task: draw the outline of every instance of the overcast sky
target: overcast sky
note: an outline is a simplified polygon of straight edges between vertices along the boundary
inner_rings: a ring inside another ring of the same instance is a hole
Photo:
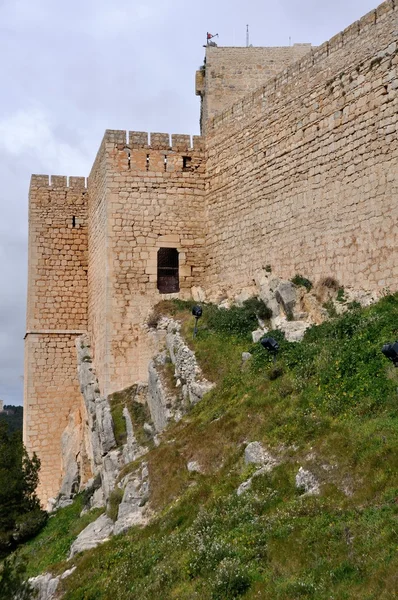
[[[197,2],[182,0],[62,0],[0,0],[0,308],[0,398],[8,404],[22,404],[23,338],[25,330],[27,243],[27,198],[30,174],[37,173],[87,176],[105,128],[176,133],[199,134],[199,100],[194,93],[194,72],[203,62],[206,31],[219,34],[218,45],[245,45],[246,24],[250,24],[250,42],[256,46],[280,46],[302,42],[320,44],[376,6],[373,0],[272,0],[204,0]]]

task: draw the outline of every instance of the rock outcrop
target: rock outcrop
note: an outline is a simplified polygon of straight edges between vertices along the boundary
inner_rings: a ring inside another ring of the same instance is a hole
[[[119,506],[117,519],[114,526],[114,535],[124,532],[132,526],[138,525],[142,526],[148,523],[151,516],[151,512],[148,504],[149,496],[149,475],[147,463],[143,462],[140,467],[133,473],[128,475],[122,480],[120,485],[124,488],[123,498]]]
[[[114,522],[105,514],[103,514],[90,524],[81,532],[73,543],[71,547],[68,559],[70,559],[76,554],[85,550],[94,548],[108,540],[109,540],[113,533],[114,527]]]
[[[165,342],[166,348],[149,364],[148,404],[153,422],[157,432],[161,432],[170,421],[179,421],[189,408],[201,400],[206,393],[215,385],[205,379],[197,362],[194,352],[187,345],[180,334],[181,324],[172,319],[163,319],[159,325],[167,331]],[[173,371],[172,375],[173,381],[170,386],[170,379],[164,371],[172,366]]]

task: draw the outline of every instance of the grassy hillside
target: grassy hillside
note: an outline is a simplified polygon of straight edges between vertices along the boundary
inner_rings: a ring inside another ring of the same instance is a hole
[[[246,599],[295,600],[299,598],[332,599],[390,600],[398,595],[398,509],[398,371],[381,354],[381,345],[398,338],[398,295],[392,295],[366,310],[357,309],[308,331],[302,344],[287,343],[277,331],[281,349],[275,365],[261,346],[250,342],[251,318],[244,309],[224,312],[205,305],[199,336],[193,341],[190,304],[165,303],[160,309],[181,318],[186,338],[195,350],[206,377],[218,384],[181,422],[168,428],[161,445],[147,454],[151,485],[151,503],[160,516],[146,529],[135,528],[96,549],[73,558],[77,571],[62,583],[66,600],[154,599],[203,600]],[[64,512],[60,510],[29,548],[29,570],[33,575],[55,563],[57,572],[66,567],[66,545],[55,552],[57,526],[62,538],[65,525]],[[281,463],[270,473],[254,478],[251,490],[240,497],[236,488],[252,474],[253,468],[244,464],[244,449],[250,441],[260,441]],[[309,469],[321,483],[320,496],[307,496],[294,485],[299,466]],[[195,459],[200,465],[203,473],[189,473],[186,464]],[[241,352],[250,351],[253,359],[242,369]],[[46,559],[37,551],[46,546]],[[73,526],[80,529],[75,511]]]

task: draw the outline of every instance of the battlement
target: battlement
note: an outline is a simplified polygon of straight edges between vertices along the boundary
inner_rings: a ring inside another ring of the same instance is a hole
[[[78,191],[87,190],[87,181],[85,177],[50,175],[34,174],[31,176],[30,189],[47,188],[51,190],[55,190],[57,189]]]
[[[188,134],[173,134],[153,132],[145,132],[118,130],[108,130],[105,131],[103,142],[115,144],[123,148],[132,149],[164,150],[177,152],[196,151],[202,151],[204,147],[204,139],[200,136],[192,136]]]
[[[363,61],[363,49],[362,45],[366,45],[367,39],[371,37],[372,30],[387,19],[391,17],[391,13],[395,12],[398,7],[396,0],[387,0],[376,8],[318,47],[312,48],[301,58],[272,78],[254,92],[249,94],[209,120],[207,124],[207,132],[216,129],[254,105],[261,107],[270,105],[275,94],[279,96],[284,93],[289,94],[297,82],[297,76],[312,69],[313,85],[316,81],[314,69],[321,69],[326,59],[347,49],[355,61],[356,51]],[[375,48],[373,39],[367,48],[370,60],[374,54]],[[347,61],[341,67],[346,68]],[[398,32],[398,22],[396,26]]]

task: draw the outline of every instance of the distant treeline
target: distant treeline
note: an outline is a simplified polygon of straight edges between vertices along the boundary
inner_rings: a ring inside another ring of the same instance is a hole
[[[10,434],[14,432],[19,431],[22,435],[23,421],[23,407],[19,406],[5,405],[3,412],[0,412],[0,421],[5,421],[8,425],[8,430]]]

